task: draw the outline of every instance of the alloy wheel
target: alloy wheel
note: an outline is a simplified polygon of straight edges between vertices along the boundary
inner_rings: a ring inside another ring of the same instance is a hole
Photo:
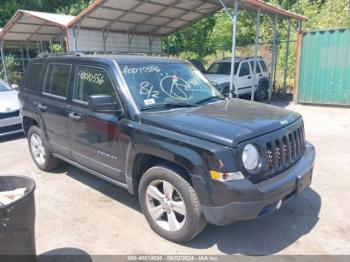
[[[34,133],[31,137],[31,149],[33,156],[35,160],[39,165],[43,165],[45,163],[46,159],[46,154],[45,149],[43,145],[42,140],[38,134]]]
[[[175,232],[181,230],[185,224],[186,216],[186,210],[185,203],[181,195],[175,187],[170,183],[164,180],[155,180],[150,183],[147,188],[146,192],[146,196],[147,208],[153,220],[163,229],[171,232]]]

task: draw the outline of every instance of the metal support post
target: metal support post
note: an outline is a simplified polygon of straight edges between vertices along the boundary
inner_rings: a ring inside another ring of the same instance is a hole
[[[135,34],[129,33],[128,34],[128,52],[131,52],[131,46],[134,35]]]
[[[150,35],[149,35],[148,39],[149,37],[149,54],[152,55],[152,45],[154,40],[154,36]]]
[[[109,30],[103,30],[102,33],[103,41],[103,45],[104,53],[108,52],[107,51],[106,43],[109,35]]]
[[[268,101],[271,102],[273,85],[273,81],[275,73],[276,73],[275,70],[276,54],[277,50],[277,30],[278,16],[276,15],[274,20],[273,27],[273,39],[272,54],[272,58],[270,75],[269,92]]]
[[[260,30],[260,22],[261,10],[259,9],[257,11],[256,24],[256,28],[255,47],[254,59],[253,78],[253,84],[251,94],[251,101],[254,101],[255,89],[257,79],[256,75],[257,71],[258,53],[259,44]],[[258,85],[257,83],[257,87],[258,89]]]
[[[50,52],[53,53],[53,47],[52,38],[50,38],[49,41],[50,48]]]
[[[233,0],[234,4],[234,10],[232,15],[231,13],[223,1],[224,0],[219,0],[224,9],[226,13],[230,18],[232,23],[232,49],[231,64],[231,68],[230,87],[229,98],[232,98],[234,92],[238,97],[238,93],[235,86],[234,85],[234,74],[235,70],[236,42],[237,23],[238,13],[238,0]]]
[[[283,90],[283,94],[287,93],[286,92],[286,88],[288,73],[288,65],[289,51],[290,43],[291,25],[291,21],[292,20],[288,19],[288,33],[286,45],[285,63],[284,68],[284,73]]]
[[[25,43],[26,48],[27,62],[28,63],[30,59],[29,45],[27,40]]]
[[[41,53],[40,49],[40,45],[38,39],[37,42],[37,50],[39,55]]]
[[[8,79],[6,65],[4,50],[4,43],[2,39],[0,42],[0,48],[2,63],[4,75],[4,79],[6,83],[8,83]]]
[[[78,52],[78,48],[77,43],[78,37],[80,30],[80,24],[77,25],[77,26],[73,28],[73,33],[74,47],[74,51],[77,52]]]
[[[24,55],[23,44],[22,44],[20,49],[22,62],[23,72],[24,74],[25,70],[25,66]]]

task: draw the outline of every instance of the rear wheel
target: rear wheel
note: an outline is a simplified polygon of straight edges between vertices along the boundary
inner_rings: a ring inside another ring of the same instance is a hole
[[[176,171],[166,166],[157,166],[151,168],[142,176],[139,187],[139,200],[143,212],[152,229],[161,236],[169,240],[176,242],[185,242],[193,238],[203,230],[206,224],[206,221],[202,212],[198,198],[196,193],[190,184]]]
[[[45,171],[49,171],[59,166],[60,162],[61,161],[55,158],[54,158],[50,150],[49,150],[45,141],[43,138],[41,130],[36,126],[32,126],[29,130],[28,135],[28,142],[31,155],[35,163],[38,167],[40,169]]]
[[[262,82],[259,86],[257,90],[256,89],[255,97],[257,101],[262,101],[267,100],[268,96],[268,83],[264,82]]]

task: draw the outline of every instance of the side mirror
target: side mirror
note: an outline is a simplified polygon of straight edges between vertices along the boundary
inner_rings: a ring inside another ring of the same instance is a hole
[[[11,88],[15,90],[20,90],[20,86],[17,84],[11,84]]]
[[[88,107],[91,111],[98,112],[110,113],[115,112],[113,113],[120,112],[121,114],[122,110],[119,107],[117,103],[113,102],[113,98],[109,95],[92,95],[94,96],[89,96],[88,101]]]

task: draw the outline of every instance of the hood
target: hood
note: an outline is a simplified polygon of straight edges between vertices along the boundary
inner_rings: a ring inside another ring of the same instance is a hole
[[[9,112],[15,111],[20,109],[20,107],[18,97],[18,91],[14,90],[9,91],[1,92],[0,93],[0,113]]]
[[[231,147],[235,147],[242,141],[274,131],[291,124],[301,118],[300,114],[273,106],[237,99],[232,99],[209,104],[204,106],[174,110],[143,113],[141,116],[142,123],[153,125],[173,131]]]
[[[205,74],[205,77],[210,81],[217,83],[219,85],[225,83],[229,83],[230,81],[230,75],[220,74]]]

